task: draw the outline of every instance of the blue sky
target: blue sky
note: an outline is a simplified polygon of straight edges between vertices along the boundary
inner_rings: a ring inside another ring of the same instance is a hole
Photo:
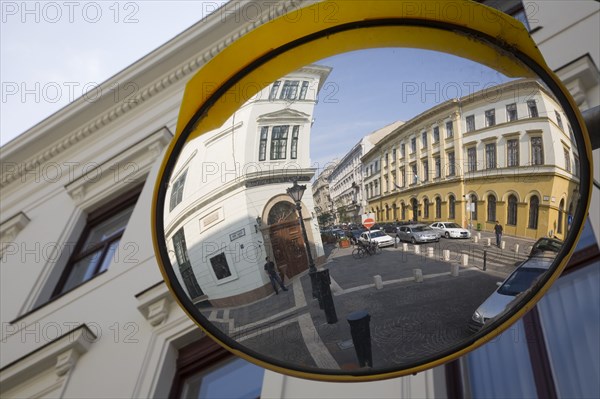
[[[322,165],[336,157],[340,158],[365,135],[398,120],[406,121],[432,107],[450,99],[468,95],[487,87],[502,83],[508,80],[503,74],[469,60],[446,54],[427,50],[401,48],[397,49],[384,48],[357,51],[336,56],[316,62],[333,68],[320,93],[314,116],[315,121],[311,135],[311,154],[313,163]]]
[[[78,2],[71,8],[62,2],[2,2],[2,23],[0,27],[0,68],[2,87],[0,141],[2,145],[14,138],[169,40],[215,10],[223,0],[198,2],[187,1],[95,2]],[[320,101],[316,109],[311,144],[313,162],[322,163],[345,154],[363,135],[397,120],[406,120],[438,103],[461,94],[468,94],[469,87],[464,82],[479,84],[500,83],[504,79],[502,75],[468,61],[434,52],[409,49],[376,49],[340,55],[320,62],[334,68],[321,92]]]

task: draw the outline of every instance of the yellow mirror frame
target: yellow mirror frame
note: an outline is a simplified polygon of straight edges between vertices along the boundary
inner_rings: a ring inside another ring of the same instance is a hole
[[[172,171],[174,157],[186,142],[219,126],[248,99],[276,79],[300,67],[333,55],[360,49],[380,47],[414,47],[451,53],[492,67],[508,76],[531,76],[534,71],[557,96],[573,126],[576,136],[581,138],[581,201],[574,219],[574,228],[565,244],[570,250],[539,291],[525,297],[526,304],[495,328],[482,335],[477,334],[469,345],[401,370],[384,370],[379,373],[324,372],[319,374],[268,362],[222,337],[219,332],[199,323],[191,307],[175,295],[179,304],[204,332],[234,354],[268,369],[298,377],[327,381],[368,381],[396,377],[419,372],[455,359],[493,339],[519,319],[540,300],[565,267],[581,234],[591,195],[591,145],[584,121],[574,101],[560,81],[548,67],[535,44],[522,24],[504,13],[468,0],[407,2],[383,0],[351,1],[324,1],[300,8],[256,28],[227,47],[192,77],[186,87],[179,115],[176,134],[167,151],[159,170],[152,207],[153,244],[160,269],[170,290],[175,292],[170,275],[163,262],[169,259],[160,236],[163,230],[162,213],[166,192],[166,180]],[[499,56],[499,49],[511,57]]]

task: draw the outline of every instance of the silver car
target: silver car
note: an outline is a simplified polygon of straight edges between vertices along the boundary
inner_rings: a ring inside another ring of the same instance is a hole
[[[480,330],[488,320],[495,318],[509,308],[518,295],[530,289],[548,270],[554,260],[554,256],[533,256],[522,263],[501,283],[496,283],[500,286],[477,308],[468,324],[470,331],[476,332]]]
[[[430,227],[426,225],[422,224],[415,224],[413,225],[399,226],[397,235],[400,241],[409,241],[414,244],[428,242],[435,242],[439,241],[440,237],[439,233],[434,230]]]

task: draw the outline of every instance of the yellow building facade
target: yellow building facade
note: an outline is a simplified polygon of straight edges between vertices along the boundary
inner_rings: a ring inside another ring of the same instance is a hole
[[[370,211],[376,215],[378,222],[415,221],[428,224],[437,221],[453,221],[463,226],[483,231],[493,231],[496,219],[503,225],[504,234],[535,239],[546,236],[564,238],[579,197],[579,157],[570,126],[562,109],[547,89],[535,80],[516,80],[464,97],[444,102],[420,114],[395,130],[384,138],[362,158],[364,169],[364,187]]]

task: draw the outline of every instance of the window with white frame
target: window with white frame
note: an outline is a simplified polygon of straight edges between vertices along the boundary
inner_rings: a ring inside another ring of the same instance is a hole
[[[537,136],[535,137],[531,137],[531,165],[544,165],[544,160],[543,141],[541,136]]]
[[[518,114],[517,107],[516,103],[506,104],[507,122],[517,121],[518,119]]]
[[[470,116],[466,116],[466,130],[467,132],[471,132],[475,130],[475,116],[473,115],[468,115]]]
[[[496,143],[489,143],[485,145],[486,161],[486,169],[494,169],[497,167],[496,158]]]
[[[170,199],[169,206],[169,211],[171,211],[182,201],[183,193],[187,171],[186,169],[174,182],[171,189]]]
[[[491,110],[486,110],[485,113],[486,126],[488,127],[493,126],[496,124],[495,115],[495,109],[489,109]]]

